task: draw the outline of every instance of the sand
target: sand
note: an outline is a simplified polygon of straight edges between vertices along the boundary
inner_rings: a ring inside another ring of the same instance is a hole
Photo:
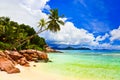
[[[43,70],[43,67],[46,66],[44,65],[48,63],[38,63],[30,62],[31,67],[24,67],[19,65],[15,66],[20,68],[19,69],[22,71],[20,73],[12,74],[7,74],[6,72],[2,71],[0,71],[0,80],[80,80],[82,79],[77,79],[66,76],[60,75],[54,73],[50,73],[47,71]]]

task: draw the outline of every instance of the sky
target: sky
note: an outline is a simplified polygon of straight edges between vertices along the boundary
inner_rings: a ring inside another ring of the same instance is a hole
[[[59,11],[59,15],[64,15],[65,17],[61,19],[65,22],[65,26],[61,26],[61,31],[54,33],[47,31],[40,34],[40,36],[45,38],[49,46],[54,47],[65,47],[69,46],[76,47],[87,47],[93,49],[115,49],[120,50],[120,9],[119,5],[120,1],[118,0],[0,0],[0,16],[6,16],[11,18],[9,19],[16,21],[21,24],[22,23],[27,24],[33,27],[36,31],[37,29],[36,25],[37,26],[39,21],[41,18],[45,18],[47,21],[49,9],[50,10],[51,9],[57,8]]]

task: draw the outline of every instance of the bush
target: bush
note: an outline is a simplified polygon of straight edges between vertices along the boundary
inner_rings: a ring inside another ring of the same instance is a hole
[[[43,49],[38,46],[34,44],[26,46],[27,49],[33,49],[42,51]]]
[[[7,43],[0,42],[0,48],[1,50],[10,49],[11,45]]]

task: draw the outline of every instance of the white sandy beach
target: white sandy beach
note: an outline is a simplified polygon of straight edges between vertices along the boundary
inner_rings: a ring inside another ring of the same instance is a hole
[[[80,80],[82,79],[77,79],[65,76],[54,74],[56,73],[50,73],[46,71],[45,71],[41,68],[45,66],[43,65],[47,63],[36,63],[32,62],[30,63],[31,67],[27,67],[19,66],[18,64],[17,68],[18,66],[21,71],[20,73],[14,74],[7,74],[6,72],[2,71],[0,71],[0,80]],[[36,65],[36,67],[32,66],[35,65]]]

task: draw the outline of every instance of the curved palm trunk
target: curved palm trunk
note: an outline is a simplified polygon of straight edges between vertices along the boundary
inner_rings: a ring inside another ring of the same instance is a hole
[[[60,18],[58,14],[58,9],[52,9],[54,10],[50,10],[50,14],[48,18],[50,20],[46,22],[45,23],[44,19],[41,19],[40,22],[40,27],[39,31],[35,34],[30,36],[23,40],[21,40],[14,44],[13,47],[14,49],[14,47],[17,48],[26,43],[26,42],[34,37],[40,33],[45,31],[45,30],[49,30],[53,32],[61,31],[60,30],[60,25],[58,24],[64,25],[64,22],[58,19]],[[47,24],[47,28],[45,27],[44,26]],[[44,27],[44,29],[42,28]]]
[[[15,43],[14,45],[13,43],[12,49],[17,48],[24,44],[29,40],[30,40],[36,36],[37,35],[47,30],[48,28],[45,29],[41,31],[38,31],[38,32],[30,36],[25,39]]]

